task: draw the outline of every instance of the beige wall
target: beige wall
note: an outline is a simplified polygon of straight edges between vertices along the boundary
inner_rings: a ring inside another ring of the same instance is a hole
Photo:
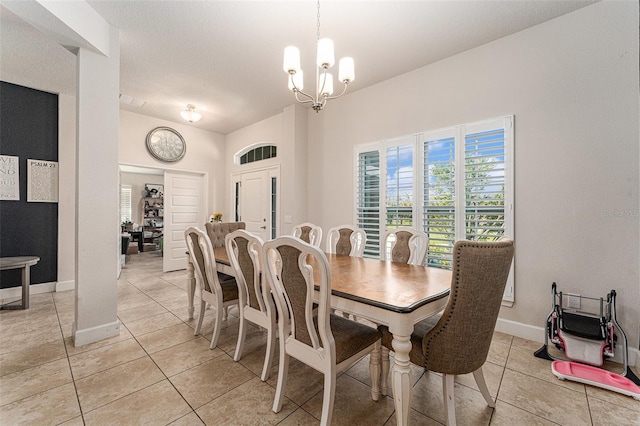
[[[206,174],[207,213],[203,223],[209,215],[224,205],[226,201],[224,197],[226,170],[225,156],[226,150],[223,135],[200,129],[176,122],[172,122],[121,110],[120,115],[119,158],[119,164],[133,165],[168,170],[195,172]],[[187,147],[185,155],[180,161],[174,163],[164,163],[157,160],[148,153],[145,142],[147,133],[154,128],[160,126],[167,126],[175,129],[184,137]]]
[[[228,167],[226,193],[226,210],[228,217],[232,217],[232,175],[249,171],[271,167],[279,167],[280,173],[280,223],[278,235],[290,234],[293,225],[307,220],[307,162],[307,115],[305,109],[297,105],[290,105],[281,113],[239,130],[226,135],[226,143],[227,149],[226,160]],[[244,165],[235,165],[235,156],[240,152],[248,147],[262,143],[275,144],[278,148],[277,158]],[[285,220],[286,216],[292,220]]]
[[[515,306],[501,310],[502,325],[513,321],[529,331],[539,339],[544,337],[540,331],[550,308],[550,285],[556,280],[562,290],[601,297],[614,288],[618,293],[618,315],[632,346],[637,348],[640,329],[639,223],[638,38],[638,2],[602,2],[585,8],[540,25],[330,102],[323,113],[309,112],[309,170],[308,203],[309,219],[325,228],[353,221],[353,145],[509,114],[515,114],[515,171],[516,225]]]

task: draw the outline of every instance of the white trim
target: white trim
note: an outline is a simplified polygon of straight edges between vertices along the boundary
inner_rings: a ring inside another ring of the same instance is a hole
[[[541,347],[544,343],[544,339],[546,331],[546,327],[536,326],[531,325],[504,319],[498,318],[496,324],[495,331],[505,333],[516,337],[540,343]],[[628,365],[633,366],[640,367],[640,350],[636,348],[628,347]],[[615,351],[615,355],[612,359],[612,361],[622,364],[622,345],[618,344],[618,350]],[[534,356],[532,351],[531,356]]]
[[[30,295],[66,291],[75,289],[75,280],[68,280],[70,281],[53,282],[34,284],[30,285],[30,290],[29,288]],[[15,298],[21,298],[22,294],[22,286],[0,289],[0,300]]]
[[[30,295],[37,294],[45,293],[49,293],[55,291],[56,282],[50,282],[48,283],[34,284],[30,285],[29,291]],[[0,300],[15,298],[21,298],[22,294],[22,287],[20,284],[19,286],[1,289],[0,290]]]
[[[116,336],[120,335],[120,323],[117,319],[115,322],[107,323],[81,330],[76,330],[76,324],[74,321],[73,330],[73,339],[75,347],[81,346]]]
[[[55,285],[55,290],[56,292],[72,290],[75,289],[75,280],[70,280],[66,281],[58,282]]]

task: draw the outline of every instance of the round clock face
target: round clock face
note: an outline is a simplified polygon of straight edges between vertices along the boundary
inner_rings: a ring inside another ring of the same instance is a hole
[[[174,162],[180,160],[184,155],[186,151],[186,145],[182,136],[174,129],[167,127],[158,127],[148,132],[146,139],[146,145],[148,150],[152,156],[159,160],[167,162]]]

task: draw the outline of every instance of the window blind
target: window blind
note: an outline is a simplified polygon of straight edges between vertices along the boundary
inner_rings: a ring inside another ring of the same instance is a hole
[[[131,185],[120,185],[120,215],[121,223],[132,221],[132,207],[131,203],[132,189]]]

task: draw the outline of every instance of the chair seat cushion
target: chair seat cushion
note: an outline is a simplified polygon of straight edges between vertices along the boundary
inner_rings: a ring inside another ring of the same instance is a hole
[[[335,341],[336,353],[336,364],[339,364],[374,343],[381,338],[380,332],[373,328],[355,321],[331,314],[330,317],[330,327]],[[316,323],[317,325],[317,317],[315,317]]]
[[[412,346],[409,356],[412,363],[421,366],[425,366],[426,360],[422,348],[422,342],[423,338],[437,323],[442,315],[442,313],[439,313],[420,322],[415,324],[413,332],[410,339]],[[377,328],[382,333],[382,345],[393,351],[392,342],[393,336],[387,326],[382,325]]]
[[[239,297],[238,291],[238,287],[235,279],[231,279],[233,280],[229,280],[221,281],[220,284],[222,289],[223,299],[223,303],[231,300],[237,300]]]

